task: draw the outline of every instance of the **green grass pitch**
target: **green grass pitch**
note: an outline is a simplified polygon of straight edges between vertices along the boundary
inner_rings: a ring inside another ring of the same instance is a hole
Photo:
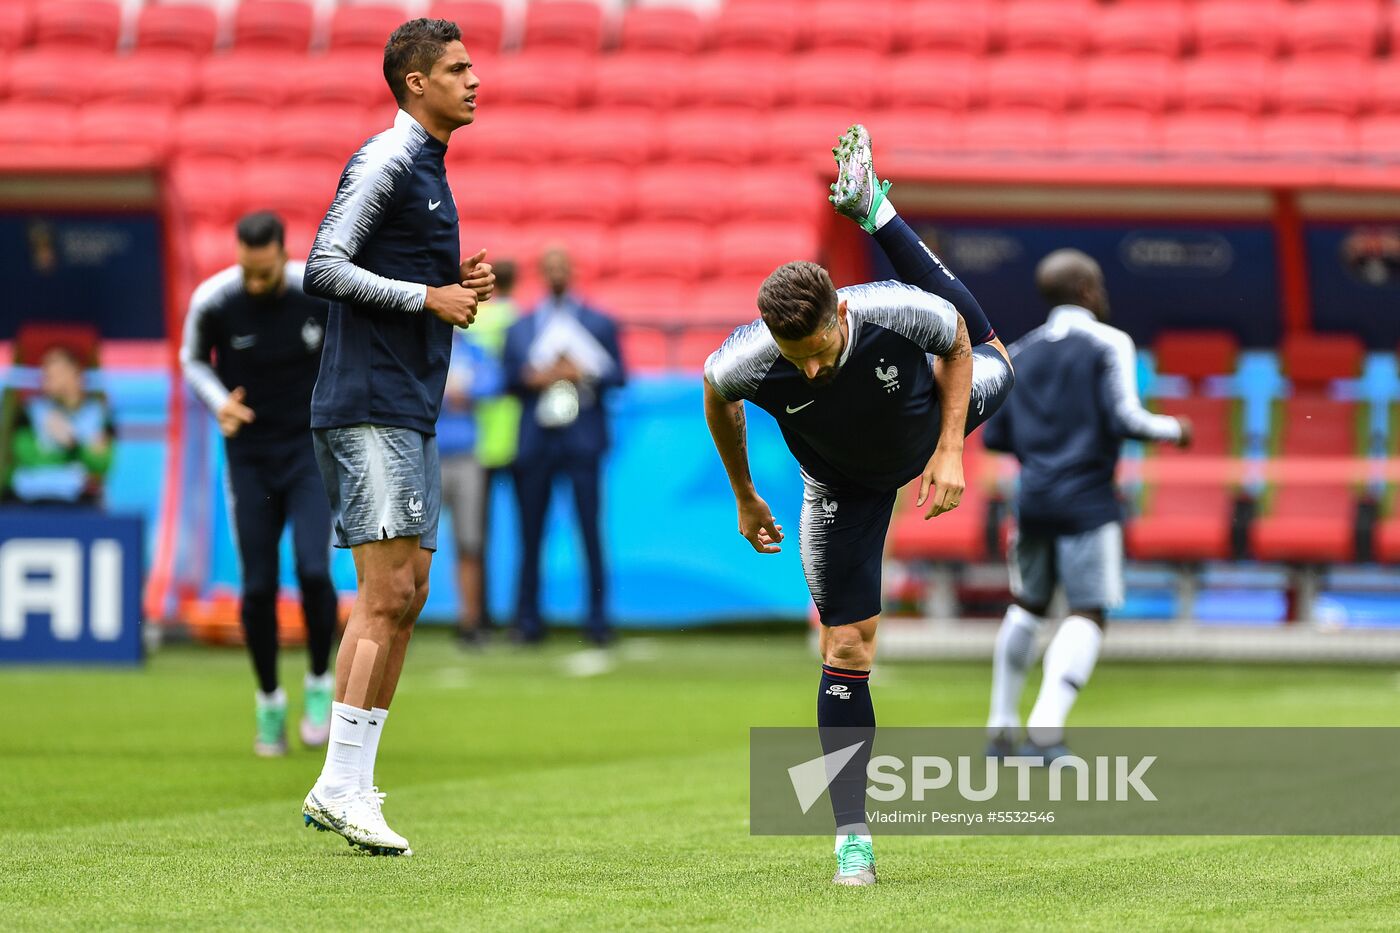
[[[1,676],[10,710],[0,731],[0,823],[8,836],[0,862],[0,928],[41,930],[110,928],[395,930],[750,929],[1187,929],[1394,928],[1400,915],[1400,839],[1362,837],[876,838],[881,883],[874,889],[834,888],[829,838],[758,838],[747,835],[747,727],[808,724],[812,721],[818,665],[798,635],[664,636],[625,641],[611,670],[592,669],[561,642],[537,654],[504,649],[464,657],[439,631],[425,631],[416,644],[384,738],[378,779],[389,794],[385,812],[418,852],[411,860],[358,856],[337,838],[302,828],[299,803],[319,769],[322,753],[299,750],[280,762],[251,757],[252,680],[242,651],[182,648],[164,650],[141,672],[7,670]],[[1075,713],[1079,724],[1395,725],[1400,716],[1400,680],[1393,670],[1103,664]],[[875,678],[877,713],[883,724],[980,724],[990,675],[985,665],[905,663],[881,666]],[[285,655],[284,673],[296,707],[301,654]]]

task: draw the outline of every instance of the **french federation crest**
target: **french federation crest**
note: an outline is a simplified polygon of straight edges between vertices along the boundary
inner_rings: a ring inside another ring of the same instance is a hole
[[[320,347],[324,336],[324,328],[313,318],[308,318],[301,329],[301,336],[308,351],[313,351]]]
[[[899,388],[899,371],[897,366],[892,364],[887,367],[876,366],[875,373],[877,377],[882,383],[887,393],[892,393]],[[879,362],[884,363],[883,358]]]

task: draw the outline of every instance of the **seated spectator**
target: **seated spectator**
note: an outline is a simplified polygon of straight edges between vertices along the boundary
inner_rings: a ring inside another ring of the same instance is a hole
[[[82,366],[70,350],[57,346],[46,351],[41,360],[41,391],[22,403],[13,434],[13,468],[8,485],[13,496],[26,503],[100,505],[102,498],[104,478],[111,464],[114,429],[109,408],[103,397],[84,391]]]

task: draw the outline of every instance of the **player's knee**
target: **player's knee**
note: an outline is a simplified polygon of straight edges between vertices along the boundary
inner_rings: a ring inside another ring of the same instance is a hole
[[[411,607],[417,592],[411,569],[406,568],[405,572],[390,574],[378,581],[377,585],[369,587],[368,609],[371,613],[394,622],[401,620]]]
[[[246,585],[242,593],[242,614],[246,617],[258,617],[275,613],[277,594],[277,586],[264,584]]]
[[[834,666],[861,669],[869,665],[871,658],[871,642],[857,626],[852,624],[829,627],[827,637],[825,662]]]

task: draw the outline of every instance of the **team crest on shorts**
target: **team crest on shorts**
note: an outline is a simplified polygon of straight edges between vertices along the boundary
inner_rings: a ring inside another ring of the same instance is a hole
[[[407,504],[407,509],[411,520],[416,522],[422,520],[424,509],[424,503],[422,498],[410,495]]]
[[[900,385],[899,380],[899,368],[892,364],[886,368],[878,365],[875,369],[875,375],[882,382],[887,393],[892,393],[898,389]],[[885,362],[881,358],[880,363]]]

